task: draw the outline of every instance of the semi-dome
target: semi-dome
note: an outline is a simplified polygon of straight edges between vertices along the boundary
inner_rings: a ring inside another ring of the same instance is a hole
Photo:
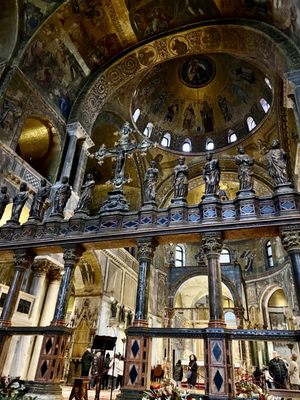
[[[173,151],[180,152],[200,153],[209,150],[218,150],[237,142],[254,132],[256,127],[265,119],[272,103],[272,84],[266,74],[250,63],[228,54],[203,54],[176,59],[163,63],[153,68],[138,84],[132,103],[132,118],[139,132],[149,137],[160,145]]]

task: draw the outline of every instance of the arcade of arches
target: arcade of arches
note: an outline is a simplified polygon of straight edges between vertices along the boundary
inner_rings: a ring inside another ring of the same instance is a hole
[[[0,12],[0,344],[0,375],[20,376],[39,399],[62,399],[61,385],[70,385],[81,375],[81,357],[97,335],[117,337],[114,351],[125,356],[124,383],[118,399],[141,399],[143,391],[150,387],[154,366],[162,365],[166,377],[172,377],[174,364],[180,359],[185,369],[191,353],[197,356],[198,374],[193,396],[203,393],[210,399],[228,399],[236,396],[235,383],[240,372],[267,365],[274,350],[289,362],[292,352],[299,356],[300,310],[300,184],[299,180],[300,106],[300,9],[297,1],[191,0],[89,0],[3,0]],[[269,156],[274,140],[279,140],[285,179],[279,183],[270,172]],[[209,159],[208,150],[220,167],[220,179],[213,192],[208,192],[203,171]],[[242,188],[237,154],[248,156],[251,188]],[[176,195],[175,172],[181,162],[186,168],[187,193]],[[155,165],[155,185],[148,192],[146,176]],[[62,203],[64,177],[68,178],[69,196]],[[38,200],[42,186],[49,190],[42,200]]]

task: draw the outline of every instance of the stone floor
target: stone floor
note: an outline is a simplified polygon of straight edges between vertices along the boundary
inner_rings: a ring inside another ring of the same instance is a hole
[[[112,398],[111,395],[111,391],[109,390],[101,390],[100,395],[100,400],[114,400],[119,392],[118,390],[114,390],[112,393]],[[72,387],[70,386],[63,386],[62,388],[63,398],[64,400],[68,400]],[[95,390],[92,390],[92,389],[88,391],[88,400],[94,400],[95,394]]]

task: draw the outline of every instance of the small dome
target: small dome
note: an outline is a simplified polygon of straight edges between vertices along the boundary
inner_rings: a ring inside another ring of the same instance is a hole
[[[255,131],[256,127],[263,121],[270,109],[273,95],[270,81],[263,72],[250,63],[227,54],[208,54],[185,57],[163,63],[153,68],[149,74],[145,76],[136,89],[132,104],[132,115],[137,109],[141,111],[138,119],[132,117],[135,124],[140,133],[149,132],[146,128],[151,124],[151,139],[163,147],[178,152],[186,152],[185,143],[189,143],[189,153],[205,153],[208,139],[214,144],[214,149],[218,150],[236,143]],[[232,136],[228,132],[234,132],[234,141]]]

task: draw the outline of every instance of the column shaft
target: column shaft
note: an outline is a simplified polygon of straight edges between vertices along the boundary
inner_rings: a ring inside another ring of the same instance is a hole
[[[26,251],[22,250],[16,250],[15,253],[15,263],[14,267],[15,271],[14,274],[2,311],[0,319],[0,325],[10,325],[11,321],[16,305],[18,298],[24,275],[26,270],[29,266],[32,261],[32,255]]]
[[[68,178],[70,175],[71,171],[74,157],[78,138],[74,132],[70,137],[68,145],[68,147],[61,174],[61,177],[67,176]]]
[[[220,256],[221,251],[222,247],[222,241],[220,235],[216,235],[204,235],[202,240],[203,244],[202,244],[205,255],[206,254],[208,265],[208,278],[209,300],[209,305],[210,317],[209,326],[224,326],[223,306],[222,287],[221,275]]]
[[[67,307],[70,295],[72,281],[74,274],[75,268],[78,261],[81,253],[79,249],[73,248],[67,248],[64,252],[64,272],[58,294],[55,310],[54,316],[52,324],[64,324],[64,320],[66,315]]]
[[[281,238],[283,246],[289,255],[290,257],[292,269],[295,291],[299,309],[300,309],[300,231],[296,230],[282,229],[281,232]]]
[[[138,284],[136,301],[135,316],[135,322],[142,321],[147,321],[148,317],[148,310],[149,290],[150,268],[154,252],[154,248],[153,241],[149,240],[145,240],[138,243],[138,253],[139,267]]]

